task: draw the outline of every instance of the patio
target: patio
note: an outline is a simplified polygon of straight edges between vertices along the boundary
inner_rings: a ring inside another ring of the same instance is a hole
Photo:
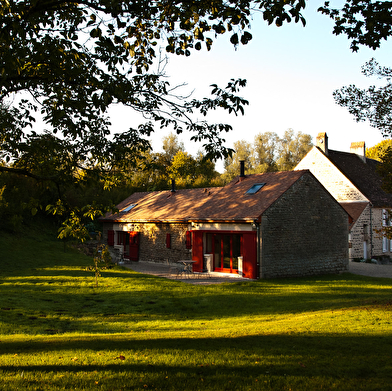
[[[241,276],[235,274],[217,273],[218,272],[202,273],[178,274],[173,268],[173,267],[167,264],[150,262],[130,262],[120,265],[140,273],[153,275],[161,277],[180,281],[191,284],[195,284],[208,285],[229,282],[249,281],[249,279],[242,278]]]
[[[131,263],[124,263],[122,266],[141,273],[155,275],[161,277],[180,281],[191,284],[198,284],[207,285],[228,282],[251,281],[238,275],[213,272],[207,273],[194,273],[187,275],[178,275],[169,265],[161,263],[145,262],[133,262]],[[350,262],[348,272],[354,274],[375,277],[392,278],[392,265],[378,265],[366,263]]]

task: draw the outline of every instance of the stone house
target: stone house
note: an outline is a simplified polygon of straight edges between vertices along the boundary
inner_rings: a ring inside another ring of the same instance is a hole
[[[103,236],[110,246],[121,246],[128,261],[144,261],[163,262],[168,259],[172,261],[192,259],[194,272],[210,271],[239,274],[249,279],[312,275],[342,272],[348,270],[348,232],[349,218],[346,212],[308,170],[268,173],[245,176],[242,163],[240,175],[224,187],[217,188],[176,190],[173,185],[172,190],[134,193],[117,206],[119,213],[106,215],[101,218],[103,225]]]
[[[328,148],[328,138],[326,133],[319,133],[316,140],[316,144],[308,153],[297,166],[295,170],[309,169],[314,175],[351,216],[353,220],[349,228],[349,259],[367,259],[392,255],[392,242],[377,232],[384,225],[389,224],[387,209],[392,207],[392,195],[385,192],[382,188],[382,181],[377,172],[378,161],[366,157],[365,142],[352,142],[349,153],[332,150]]]

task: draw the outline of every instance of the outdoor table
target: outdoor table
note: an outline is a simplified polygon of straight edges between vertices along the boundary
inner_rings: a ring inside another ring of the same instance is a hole
[[[178,262],[182,263],[184,266],[184,272],[187,276],[188,275],[193,273],[192,266],[196,261],[190,260],[182,260]]]

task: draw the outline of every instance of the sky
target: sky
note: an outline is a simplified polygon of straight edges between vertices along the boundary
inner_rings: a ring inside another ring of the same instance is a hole
[[[348,152],[352,141],[365,141],[367,147],[373,146],[383,140],[380,132],[365,123],[357,123],[345,108],[339,107],[335,102],[332,95],[334,90],[350,84],[365,88],[378,81],[365,77],[361,72],[361,66],[373,57],[382,65],[391,67],[392,53],[392,40],[383,42],[380,49],[375,51],[361,46],[358,53],[353,53],[350,48],[350,41],[344,36],[332,35],[333,23],[328,17],[316,12],[317,7],[324,2],[320,1],[307,8],[304,13],[307,22],[306,27],[293,23],[277,27],[264,22],[260,14],[254,16],[251,32],[254,38],[246,46],[241,45],[236,50],[229,42],[230,35],[224,35],[215,40],[211,51],[192,52],[191,57],[170,56],[166,71],[171,86],[187,82],[184,93],[193,92],[193,97],[200,98],[210,95],[210,84],[217,84],[223,88],[230,79],[247,78],[247,85],[239,94],[250,102],[245,109],[245,115],[236,117],[219,111],[207,117],[207,120],[232,124],[233,130],[229,133],[225,133],[226,146],[233,147],[234,141],[243,140],[252,143],[258,133],[274,132],[281,136],[288,128],[313,136],[313,143],[318,133],[326,131],[329,141],[329,148]],[[111,118],[114,130],[117,131],[137,124],[131,124],[131,116],[116,107]],[[201,144],[190,141],[190,134],[184,133],[178,137],[185,145],[185,150],[194,155],[201,149]],[[162,130],[155,133],[151,140],[154,150],[161,151],[162,139],[168,131]],[[219,171],[223,171],[223,161],[218,161],[216,167]]]

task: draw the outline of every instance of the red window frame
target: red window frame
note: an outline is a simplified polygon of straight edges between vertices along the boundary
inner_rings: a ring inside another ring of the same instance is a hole
[[[186,249],[191,249],[192,247],[192,232],[190,231],[186,231]]]

